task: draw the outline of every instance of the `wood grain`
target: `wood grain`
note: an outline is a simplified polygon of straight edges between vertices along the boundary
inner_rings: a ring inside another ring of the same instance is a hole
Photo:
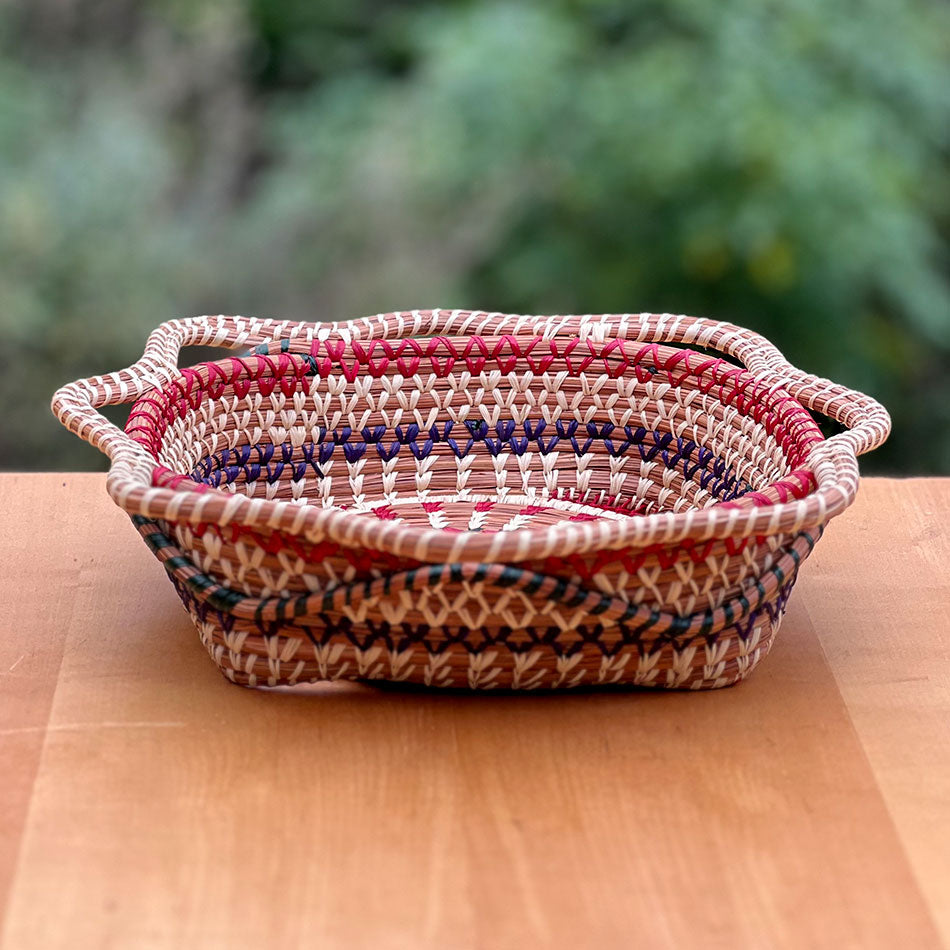
[[[231,686],[216,672],[158,565],[105,495],[101,475],[0,475],[4,536],[0,649],[0,902],[5,948],[311,945],[330,948],[685,947],[935,947],[950,939],[950,609],[948,590],[950,480],[866,481],[855,507],[831,526],[804,570],[776,647],[754,676],[736,689],[700,694],[634,692],[499,696],[334,686],[301,693],[260,693]]]

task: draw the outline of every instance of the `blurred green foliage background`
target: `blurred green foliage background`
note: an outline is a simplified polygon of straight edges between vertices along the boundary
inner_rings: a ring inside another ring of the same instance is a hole
[[[226,312],[321,320],[413,307],[466,307],[526,312],[677,311],[729,319],[767,334],[797,365],[874,394],[892,410],[896,432],[866,470],[950,473],[950,9],[945,0],[539,0],[535,2],[384,2],[380,0],[31,0],[0,6],[0,467],[21,469],[104,468],[105,459],[60,429],[47,410],[51,391],[68,379],[119,368],[138,357],[147,331],[173,316]]]

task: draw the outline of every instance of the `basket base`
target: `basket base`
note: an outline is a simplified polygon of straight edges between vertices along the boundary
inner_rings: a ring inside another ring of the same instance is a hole
[[[584,522],[606,520],[620,520],[643,513],[627,505],[602,505],[563,498],[538,498],[534,496],[511,493],[502,498],[494,495],[471,494],[460,500],[456,495],[416,494],[408,490],[392,501],[345,509],[369,517],[400,522],[407,525],[428,528],[433,527],[451,532],[470,531],[489,533],[530,529],[541,530],[563,522]]]
[[[628,685],[638,687],[689,690],[719,689],[744,680],[769,652],[782,619],[781,611],[773,618],[766,615],[751,629],[726,628],[710,644],[701,640],[678,648],[668,642],[646,650],[643,645],[623,646],[608,657],[598,646],[586,644],[566,656],[547,646],[516,652],[500,644],[475,652],[461,644],[449,644],[436,653],[419,643],[399,651],[378,645],[362,648],[341,635],[317,644],[294,627],[265,639],[255,627],[236,624],[227,633],[211,620],[202,618],[188,608],[202,641],[218,668],[230,682],[250,688],[292,686],[331,681],[384,681],[446,688],[524,690]]]

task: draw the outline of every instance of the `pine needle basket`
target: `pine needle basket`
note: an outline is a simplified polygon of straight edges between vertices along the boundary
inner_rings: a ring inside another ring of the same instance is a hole
[[[671,688],[716,688],[743,680],[770,650],[797,573],[828,521],[852,504],[858,485],[857,455],[881,445],[890,431],[888,414],[875,400],[795,369],[763,337],[727,323],[667,314],[536,316],[424,309],[326,324],[219,316],[170,321],[152,332],[142,359],[123,371],[71,383],[54,394],[53,411],[65,426],[112,459],[106,486],[168,573],[213,660],[232,682],[250,686],[281,686],[336,679],[382,679],[451,687],[540,688],[622,683]],[[185,344],[253,348],[250,354],[178,369],[179,350]],[[95,410],[101,406],[134,401],[124,433]],[[825,439],[810,412],[836,419],[846,431]]]

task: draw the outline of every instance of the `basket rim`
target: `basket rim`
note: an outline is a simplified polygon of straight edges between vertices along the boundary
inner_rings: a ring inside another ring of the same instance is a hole
[[[106,488],[118,505],[130,513],[175,522],[234,524],[304,536],[310,540],[328,537],[346,546],[374,549],[433,563],[471,561],[507,562],[614,548],[673,544],[681,541],[791,533],[822,525],[849,506],[858,488],[857,455],[884,442],[891,425],[886,411],[871,398],[793,368],[770,342],[752,332],[724,322],[669,314],[633,314],[540,317],[454,310],[402,311],[330,324],[219,316],[170,321],[151,333],[143,358],[124,371],[67,384],[54,395],[53,410],[64,426],[108,454],[112,460]],[[454,330],[468,336],[513,333],[600,340],[613,336],[640,342],[693,344],[732,356],[767,390],[790,395],[809,409],[825,414],[851,429],[813,445],[804,464],[814,477],[815,489],[804,498],[744,508],[733,505],[636,516],[623,521],[565,522],[540,529],[484,535],[476,531],[448,534],[440,529],[354,517],[352,512],[247,497],[226,492],[189,490],[187,485],[171,487],[153,485],[154,459],[137,443],[94,410],[99,406],[132,400],[180,375],[176,359],[181,345],[279,345],[283,338],[305,342],[320,339],[346,342],[445,334]]]
[[[705,400],[710,395],[724,410],[720,425],[732,433],[716,437],[729,441],[749,418],[765,426],[792,471],[750,492],[745,502],[725,498],[693,510],[708,510],[719,505],[766,503],[769,488],[778,496],[800,497],[812,487],[810,473],[800,467],[810,448],[826,438],[801,403],[780,387],[763,391],[746,368],[693,350],[656,344],[640,344],[633,354],[619,350],[609,340],[603,348],[591,343],[587,352],[563,354],[564,346],[551,341],[550,352],[534,345],[539,338],[436,337],[423,341],[424,351],[439,375],[449,376],[454,366],[452,359],[465,343],[477,342],[482,353],[492,349],[482,344],[490,342],[511,347],[533,367],[545,362],[544,373],[576,375],[582,374],[591,360],[613,372],[632,370],[640,382],[651,381],[662,388],[657,398],[663,398],[664,386],[678,387],[689,376]],[[283,394],[296,396],[304,379],[310,389],[318,376],[330,384],[345,372],[355,380],[367,360],[373,375],[383,375],[388,364],[400,358],[386,341],[371,340],[336,348],[314,340],[307,353],[302,349],[290,350],[283,339],[279,355],[257,352],[241,357],[228,357],[183,368],[167,382],[137,398],[124,430],[155,459],[152,484],[179,490],[217,492],[226,499],[234,494],[186,473],[166,468],[158,458],[166,437],[173,434],[177,424],[206,403],[229,398],[240,382],[255,385],[268,394],[288,382]],[[555,494],[514,489],[502,493],[466,491],[459,501],[520,499],[525,505],[570,504],[582,509],[586,500],[567,491]],[[476,434],[465,421],[450,422],[448,426],[480,443],[492,430],[482,415],[472,416],[484,430]],[[449,438],[422,426],[405,418],[385,426],[390,436],[405,428],[428,432],[438,442]],[[431,490],[418,493],[403,490],[398,496],[407,501],[448,500],[448,496],[431,497]],[[611,425],[612,438],[622,438],[637,425]],[[384,344],[391,355],[372,362],[376,342]],[[333,428],[321,427],[321,436],[349,429],[341,419]],[[693,445],[706,444],[670,430],[669,437]],[[545,431],[550,421],[543,413],[531,424]],[[353,505],[324,506],[354,514]],[[398,342],[413,344],[418,355],[423,349],[415,338]],[[575,429],[591,426],[573,419],[568,424]],[[396,504],[400,498],[388,497],[377,504]],[[601,496],[594,501],[595,506],[613,500]],[[484,369],[491,376],[505,376],[494,369]],[[627,516],[644,517],[628,507]],[[735,474],[746,479],[741,464]],[[526,343],[533,356],[518,347]],[[227,446],[216,454],[236,451]],[[578,338],[566,341],[569,348]],[[523,424],[528,436],[527,417]]]

